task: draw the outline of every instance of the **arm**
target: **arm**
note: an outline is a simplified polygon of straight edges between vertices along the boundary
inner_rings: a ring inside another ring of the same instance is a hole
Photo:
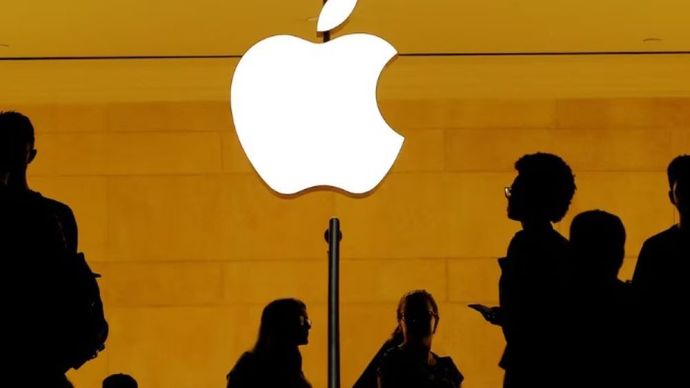
[[[501,308],[498,306],[494,306],[490,307],[480,304],[470,304],[467,306],[481,313],[483,317],[486,321],[495,325],[502,326],[502,321]]]

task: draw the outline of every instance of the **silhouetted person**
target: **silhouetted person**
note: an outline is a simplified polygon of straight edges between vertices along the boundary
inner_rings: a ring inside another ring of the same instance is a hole
[[[0,112],[0,215],[0,246],[3,269],[3,278],[0,284],[4,307],[1,350],[3,375],[16,386],[57,387],[69,386],[64,374],[71,367],[77,368],[96,353],[85,339],[84,330],[91,328],[94,307],[102,314],[97,284],[83,257],[76,254],[76,228],[71,211],[67,206],[46,198],[28,188],[25,169],[35,156],[33,127],[28,117],[16,112]],[[97,300],[87,297],[95,294]]]
[[[679,212],[679,222],[668,229],[646,240],[640,252],[633,277],[633,286],[640,299],[639,312],[640,324],[639,335],[636,339],[640,348],[641,364],[639,368],[644,374],[645,382],[651,386],[678,386],[687,380],[687,354],[690,344],[690,321],[685,311],[690,304],[690,225],[690,155],[682,155],[674,159],[668,167],[669,199]]]
[[[137,382],[132,376],[125,374],[119,373],[117,374],[113,374],[105,378],[102,383],[102,388],[138,388]]]
[[[398,324],[392,333],[390,338],[385,341],[374,356],[358,379],[353,386],[353,388],[375,388],[378,386],[377,379],[377,371],[384,353],[388,350],[403,343],[404,340],[401,326]],[[396,312],[397,321],[401,315],[402,317],[401,305],[400,303]]]
[[[562,346],[558,343],[562,338],[559,328],[562,324],[562,312],[560,307],[565,291],[565,265],[568,253],[568,241],[552,228],[552,223],[560,221],[566,214],[575,191],[574,177],[570,168],[560,157],[545,152],[522,156],[514,165],[518,173],[511,186],[504,189],[508,202],[508,218],[521,222],[522,230],[515,234],[509,245],[506,257],[499,259],[501,274],[499,282],[499,307],[482,311],[487,320],[502,327],[507,345],[499,365],[505,370],[504,388],[541,387],[556,387],[562,377]]]
[[[263,310],[257,342],[252,350],[244,353],[227,376],[227,388],[271,388],[275,387],[294,388],[311,388],[310,384],[306,379],[302,370],[302,359],[298,346],[308,344],[308,336],[311,325],[304,303],[296,299],[279,299],[268,304]]]
[[[579,213],[573,220],[570,229],[571,259],[569,265],[569,279],[566,319],[566,335],[567,339],[564,343],[566,374],[561,387],[599,387],[603,388],[618,387],[629,387],[633,380],[633,371],[631,367],[633,347],[629,341],[632,334],[632,298],[630,285],[618,280],[618,273],[625,255],[624,247],[626,235],[623,223],[617,216],[598,210]]]
[[[439,320],[438,306],[432,296],[424,290],[414,290],[403,296],[398,306],[398,323],[403,335],[403,342],[399,345],[391,348],[384,352],[378,370],[378,388],[459,388],[463,380],[462,375],[450,357],[440,357],[431,351],[433,336],[438,326]]]
[[[6,183],[8,188],[33,198],[34,201],[39,202],[57,217],[69,252],[77,252],[78,239],[77,226],[72,210],[65,204],[50,198],[43,197],[40,193],[33,191],[29,188],[27,177],[27,168],[37,155],[37,151],[34,147],[35,143],[34,128],[29,118],[17,112],[0,112],[0,124],[5,132],[11,133],[12,138],[10,148],[12,164],[9,169]]]

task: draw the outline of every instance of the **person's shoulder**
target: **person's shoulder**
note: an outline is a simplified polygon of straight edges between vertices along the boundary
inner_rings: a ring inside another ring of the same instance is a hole
[[[652,236],[645,240],[642,246],[642,252],[647,251],[655,251],[659,249],[662,249],[676,239],[680,231],[676,225],[674,225],[667,229]]]
[[[31,229],[37,230],[43,228],[45,231],[50,230],[50,234],[54,231],[57,224],[58,215],[48,204],[40,194],[32,191],[22,191],[11,192],[6,205],[10,206],[9,211],[10,218],[23,224],[27,225],[31,225]]]
[[[516,233],[510,242],[507,253],[507,257],[516,257],[527,256],[534,257],[542,252],[542,254],[557,252],[563,254],[568,248],[569,241],[554,229],[549,228],[544,230],[528,231],[522,230]]]
[[[253,364],[255,361],[255,355],[251,352],[247,351],[242,354],[236,363],[236,366],[245,366]]]
[[[248,379],[250,379],[253,373],[255,366],[255,356],[250,352],[244,352],[240,357],[235,364],[226,377],[228,381],[228,387],[235,386],[243,386],[242,384]]]
[[[73,213],[71,208],[66,204],[55,199],[44,196],[38,192],[31,192],[34,197],[36,201],[40,201],[47,207],[60,214],[67,214],[72,215]]]
[[[404,355],[404,351],[398,346],[394,346],[385,350],[381,356],[379,364],[379,372],[392,369],[395,369],[397,365],[403,362]]]
[[[527,245],[530,238],[529,234],[523,230],[519,230],[521,231],[516,232],[509,243],[507,253],[507,257],[511,257],[514,256],[525,249],[526,244]]]
[[[677,225],[673,225],[665,230],[658,233],[648,238],[645,242],[655,243],[656,242],[662,242],[675,237],[681,232]]]
[[[515,233],[515,234],[511,240],[510,245],[514,245],[518,246],[524,244],[531,244],[535,242],[542,244],[545,240],[559,244],[567,244],[568,240],[555,229],[550,227],[531,231],[521,230]]]
[[[524,230],[518,230],[513,236],[511,240],[511,244],[517,244],[522,242],[529,238],[529,234]]]
[[[434,354],[437,364],[437,368],[443,371],[443,374],[447,376],[452,380],[455,385],[459,385],[464,379],[464,377],[459,369],[453,360],[450,356],[444,356],[442,357]]]

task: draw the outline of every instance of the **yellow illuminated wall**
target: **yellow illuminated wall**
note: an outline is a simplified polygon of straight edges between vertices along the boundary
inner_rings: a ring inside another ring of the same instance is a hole
[[[503,373],[496,365],[502,349],[502,334],[465,305],[470,302],[496,303],[499,272],[495,258],[501,256],[518,225],[506,219],[503,189],[513,178],[512,162],[522,154],[539,150],[559,153],[572,165],[579,186],[568,218],[556,227],[566,234],[570,218],[579,211],[598,207],[619,214],[628,228],[628,259],[621,277],[629,279],[642,239],[674,223],[674,212],[667,200],[664,169],[673,155],[690,151],[690,98],[478,99],[428,99],[382,99],[380,108],[390,124],[407,138],[399,160],[385,181],[369,197],[356,199],[324,190],[293,198],[282,198],[269,191],[247,163],[232,129],[227,101],[73,103],[5,105],[31,115],[37,130],[38,158],[30,170],[32,187],[72,205],[80,226],[80,246],[95,270],[103,275],[101,284],[111,332],[105,353],[70,375],[77,387],[96,387],[108,373],[123,372],[134,374],[142,387],[224,387],[224,375],[255,339],[261,308],[273,298],[292,296],[305,300],[314,324],[309,345],[303,348],[305,374],[316,387],[326,387],[326,348],[327,248],[322,236],[331,215],[342,220],[342,386],[350,386],[395,324],[394,308],[401,294],[413,288],[428,288],[440,303],[440,326],[434,344],[435,352],[451,355],[466,376],[465,388],[499,387]]]
[[[503,373],[497,366],[503,347],[502,333],[465,305],[469,303],[497,304],[498,258],[519,226],[506,218],[503,188],[513,182],[513,162],[523,154],[546,150],[561,155],[574,169],[578,189],[568,217],[556,227],[566,236],[571,218],[579,212],[597,207],[620,215],[628,230],[627,257],[620,278],[629,279],[643,239],[673,224],[677,217],[667,198],[666,165],[677,154],[690,152],[690,75],[687,55],[459,56],[399,56],[384,69],[377,91],[383,116],[406,140],[396,165],[374,193],[360,199],[329,191],[317,191],[291,198],[277,196],[264,185],[245,158],[233,130],[228,98],[236,58],[210,59],[0,61],[0,110],[15,109],[30,115],[36,128],[38,155],[30,170],[30,186],[70,205],[77,217],[81,250],[98,273],[111,331],[105,352],[69,376],[77,388],[96,388],[108,374],[122,372],[134,375],[142,388],[224,388],[226,373],[255,340],[262,306],[276,298],[291,296],[306,301],[313,324],[310,344],[302,348],[305,374],[316,388],[326,388],[327,246],[322,236],[331,216],[340,217],[343,229],[341,296],[342,385],[349,388],[395,325],[395,307],[401,295],[410,289],[427,288],[440,304],[440,325],[432,347],[437,353],[451,355],[466,377],[464,388],[500,388]],[[673,51],[686,50],[688,1],[639,2],[633,6],[622,0],[602,2],[562,1],[504,2],[361,0],[352,18],[333,34],[372,32],[388,40],[402,53],[633,51]],[[1,16],[0,57],[179,55],[240,55],[264,36],[287,32],[316,42],[315,27],[322,1],[195,1],[193,8],[185,0],[99,2],[76,0],[68,2],[5,2]]]

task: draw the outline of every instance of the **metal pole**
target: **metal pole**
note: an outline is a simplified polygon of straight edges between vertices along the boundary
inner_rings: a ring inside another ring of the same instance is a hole
[[[340,230],[340,223],[338,218],[331,218],[329,222],[329,227],[325,234],[326,241],[329,245],[328,282],[328,388],[340,388],[340,346],[339,323],[339,267],[340,253],[339,244],[342,237]],[[330,41],[330,30],[323,32],[323,43]],[[323,0],[323,4],[326,4],[327,0]]]
[[[340,231],[340,222],[338,218],[331,218],[329,222],[329,227],[326,232],[325,238],[329,245],[329,259],[328,312],[328,388],[340,388],[340,359],[339,314],[339,256],[340,251],[339,246],[342,235]]]

